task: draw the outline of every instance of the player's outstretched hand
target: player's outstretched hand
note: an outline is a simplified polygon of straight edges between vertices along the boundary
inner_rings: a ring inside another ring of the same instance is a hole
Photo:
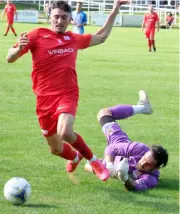
[[[19,50],[23,50],[25,47],[26,46],[29,44],[29,40],[27,36],[27,34],[28,33],[24,32],[20,34],[20,36],[18,40],[18,47],[21,49]]]
[[[122,4],[123,5],[129,3],[129,0],[114,0],[114,9],[119,11],[119,10]]]
[[[118,0],[119,4],[122,5],[130,3],[129,2],[129,0]]]

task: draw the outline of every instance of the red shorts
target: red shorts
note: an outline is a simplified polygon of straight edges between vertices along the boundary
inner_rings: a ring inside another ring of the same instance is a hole
[[[150,39],[154,39],[155,32],[155,28],[151,29],[149,29],[145,31],[146,38]]]
[[[14,17],[7,17],[7,22],[10,26],[11,25],[14,23]]]
[[[36,105],[36,111],[41,129],[44,136],[49,137],[47,136],[51,136],[56,133],[57,133],[57,126],[58,118],[61,113],[67,113],[72,115],[75,117],[78,104],[78,92],[77,94],[64,96],[59,95],[43,96],[37,96]]]

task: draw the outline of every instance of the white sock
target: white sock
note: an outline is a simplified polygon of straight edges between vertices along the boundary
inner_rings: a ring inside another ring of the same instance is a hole
[[[142,114],[145,107],[144,105],[132,105],[134,114]]]
[[[94,154],[93,157],[89,160],[88,161],[90,164],[94,161],[98,160],[97,159],[97,158]]]
[[[73,158],[75,159],[71,161],[74,163],[77,163],[79,160],[78,151],[77,154],[75,158]]]

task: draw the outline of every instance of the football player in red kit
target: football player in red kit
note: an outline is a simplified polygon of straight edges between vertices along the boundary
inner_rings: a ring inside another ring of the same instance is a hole
[[[1,21],[3,17],[6,13],[7,19],[7,26],[6,31],[4,35],[5,36],[7,36],[8,33],[10,29],[11,29],[14,35],[17,36],[17,35],[13,26],[14,20],[15,15],[16,15],[16,19],[17,19],[16,6],[14,4],[10,3],[10,0],[7,0],[7,4],[5,6],[4,10],[2,14],[1,19]]]
[[[142,25],[142,31],[143,31],[145,27],[145,33],[147,40],[148,38],[148,45],[150,53],[151,51],[151,47],[153,47],[153,50],[156,51],[155,40],[155,34],[156,22],[157,24],[157,31],[159,31],[160,26],[159,22],[159,18],[157,13],[153,11],[155,10],[154,9],[153,6],[149,6],[149,11],[146,15],[145,13],[144,19]]]
[[[83,49],[92,46],[98,45],[104,42],[108,37],[112,29],[116,17],[122,4],[128,3],[126,0],[115,0],[114,6],[106,22],[95,35],[87,34],[82,35],[76,34],[66,30],[71,21],[71,7],[64,1],[57,1],[52,4],[51,19],[51,28],[39,28],[27,33],[22,33],[16,45],[8,51],[7,60],[10,63],[14,62],[24,54],[30,51],[32,55],[32,59],[33,69],[32,74],[33,90],[36,96],[36,110],[39,122],[42,132],[46,139],[50,147],[52,154],[56,155],[68,160],[66,167],[66,172],[73,172],[83,157],[88,160],[94,172],[100,180],[106,181],[110,175],[109,171],[104,166],[96,157],[89,148],[81,136],[73,131],[73,126],[77,109],[79,96],[79,90],[76,69],[76,56],[79,49]]]

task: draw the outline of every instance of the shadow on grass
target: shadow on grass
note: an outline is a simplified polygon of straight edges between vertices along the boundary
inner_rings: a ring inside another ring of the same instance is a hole
[[[178,203],[176,205],[175,203],[171,204],[170,202],[166,201],[165,203],[161,201],[161,199],[163,199],[163,201],[166,196],[162,198],[162,197],[162,195],[159,196],[159,201],[157,195],[158,194],[153,194],[153,189],[148,191],[140,192],[130,192],[124,189],[120,188],[115,188],[111,186],[109,187],[106,186],[102,187],[101,185],[100,189],[106,192],[110,195],[110,197],[117,201],[118,201],[121,203],[132,205],[138,208],[142,207],[145,209],[153,208],[155,212],[161,213],[163,214],[178,213],[179,208]],[[175,185],[175,190],[178,186]],[[175,180],[176,182],[178,181],[176,180]],[[171,188],[170,188],[171,190],[173,189]],[[165,178],[164,181],[165,183]],[[153,201],[152,199],[153,197]]]
[[[54,205],[42,204],[24,204],[23,207],[34,208],[56,208],[59,206]]]
[[[169,178],[160,178],[159,183],[157,187],[159,189],[173,190],[177,190],[178,192],[179,188],[179,179]]]

